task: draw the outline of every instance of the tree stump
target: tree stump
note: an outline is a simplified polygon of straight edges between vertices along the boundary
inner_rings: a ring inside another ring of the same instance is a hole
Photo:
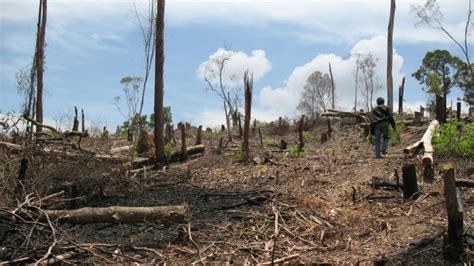
[[[321,135],[321,143],[324,143],[328,141],[328,136],[327,132],[322,132]]]
[[[426,166],[428,167],[424,167],[423,176],[423,180],[429,182],[433,182],[434,180],[434,168],[431,166]]]
[[[423,113],[415,111],[414,124],[415,126],[419,126],[421,124],[422,116],[423,118]]]
[[[407,164],[402,167],[402,171],[403,189],[404,198],[407,199],[411,198],[418,190],[416,173],[416,169],[415,164]]]
[[[261,128],[258,128],[260,143],[263,148],[263,141],[262,137]]]
[[[448,234],[444,241],[444,258],[450,261],[455,262],[459,261],[460,256],[463,254],[463,244],[464,222],[464,213],[462,199],[460,192],[456,187],[455,174],[455,168],[451,165],[447,165],[443,168],[445,169],[444,180],[444,193],[448,217]]]
[[[202,125],[199,125],[197,134],[196,145],[198,145],[202,143]]]

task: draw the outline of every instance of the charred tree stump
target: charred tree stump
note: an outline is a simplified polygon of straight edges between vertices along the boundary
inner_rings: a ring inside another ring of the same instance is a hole
[[[73,126],[72,131],[77,132],[79,129],[78,111],[76,106],[74,107],[75,109],[75,115],[73,121]]]
[[[328,141],[328,136],[327,132],[322,132],[321,135],[321,143],[324,143]]]
[[[456,116],[458,121],[461,121],[461,102],[457,102],[457,109]]]
[[[331,138],[332,129],[331,126],[331,122],[329,118],[327,120],[327,128],[328,140],[332,139]]]
[[[186,129],[185,124],[181,123],[178,125],[180,126],[181,134],[181,152],[183,156],[186,156]]]
[[[401,85],[400,84],[399,89],[398,110],[398,114],[401,116],[403,113],[403,101],[404,93],[405,77],[403,77]]]
[[[198,145],[202,143],[202,125],[199,125],[197,133],[196,145]]]
[[[445,166],[444,183],[444,193],[448,217],[448,233],[447,238],[445,235],[444,244],[444,258],[451,261],[459,261],[460,257],[463,253],[463,244],[464,222],[464,213],[461,195],[459,189],[456,188],[455,173],[455,168],[451,165]]]
[[[403,189],[404,198],[407,199],[411,198],[418,190],[416,173],[416,169],[415,164],[407,164],[402,167],[402,171]]]
[[[15,189],[15,193],[17,196],[21,196],[23,194],[21,190],[20,189],[22,186],[24,180],[25,180],[29,162],[27,158],[22,158],[20,163],[20,167],[18,176],[17,183]]]
[[[288,146],[288,144],[283,138],[280,142],[279,148],[283,150],[286,150]]]
[[[415,111],[414,122],[413,124],[416,126],[419,126],[420,125],[422,120],[423,114],[422,112]]]
[[[303,131],[303,127],[305,115],[302,115],[302,116],[299,123],[298,128],[299,143],[298,147],[298,151],[301,152],[303,151],[304,145]]]
[[[246,71],[244,75],[245,97],[245,114],[244,121],[243,144],[243,151],[245,155],[246,159],[249,158],[250,149],[249,148],[249,135],[250,131],[251,109],[252,99],[253,79],[253,75],[248,76],[250,75]],[[240,114],[239,116],[239,127],[240,125]]]
[[[424,181],[433,182],[434,180],[434,168],[431,166],[426,166],[428,167],[424,167],[423,175],[423,179]]]
[[[226,125],[221,125],[221,132],[225,132],[225,128],[226,130],[225,126]]]
[[[258,120],[254,119],[253,124],[252,130],[252,134],[255,135],[256,131],[257,121]]]
[[[85,127],[85,118],[84,111],[85,110],[81,109],[82,123],[82,132],[86,132]]]
[[[261,128],[258,128],[260,143],[263,148],[263,141],[262,137]]]

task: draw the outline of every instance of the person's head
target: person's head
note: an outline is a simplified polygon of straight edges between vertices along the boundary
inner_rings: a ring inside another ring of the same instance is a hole
[[[378,97],[376,101],[377,105],[383,105],[384,103],[384,98],[380,97]]]

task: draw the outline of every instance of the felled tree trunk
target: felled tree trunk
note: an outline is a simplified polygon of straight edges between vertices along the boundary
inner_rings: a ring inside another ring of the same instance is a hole
[[[50,220],[56,220],[60,222],[68,222],[72,224],[105,223],[125,223],[158,222],[163,224],[176,223],[184,223],[187,211],[187,207],[180,205],[174,206],[146,207],[127,207],[115,206],[103,208],[95,208],[89,207],[73,210],[45,210],[45,213],[48,215]]]
[[[433,156],[434,150],[431,142],[433,133],[439,126],[439,124],[437,120],[432,120],[428,128],[425,132],[423,136],[420,141],[417,142],[412,145],[405,148],[404,151],[406,153],[414,153],[418,152],[419,149],[424,148],[424,154],[422,160],[423,165],[426,167],[431,166],[433,163]]]

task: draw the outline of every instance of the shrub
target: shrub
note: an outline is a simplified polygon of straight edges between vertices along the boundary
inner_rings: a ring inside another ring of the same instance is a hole
[[[442,125],[438,130],[436,130],[433,136],[433,144],[434,148],[438,155],[445,156],[474,156],[474,123],[470,123],[465,125],[457,121],[452,121]]]
[[[140,133],[139,139],[138,139],[136,148],[137,154],[141,155],[148,154],[151,148],[152,144],[152,143],[150,140],[148,130],[145,128],[143,128]]]
[[[308,142],[314,138],[313,132],[309,131],[305,131],[304,133],[303,131],[303,138],[305,142]]]
[[[304,152],[304,150],[301,150],[297,147],[299,146],[292,146],[287,149],[287,150],[289,154],[294,155],[298,157],[302,156]]]

